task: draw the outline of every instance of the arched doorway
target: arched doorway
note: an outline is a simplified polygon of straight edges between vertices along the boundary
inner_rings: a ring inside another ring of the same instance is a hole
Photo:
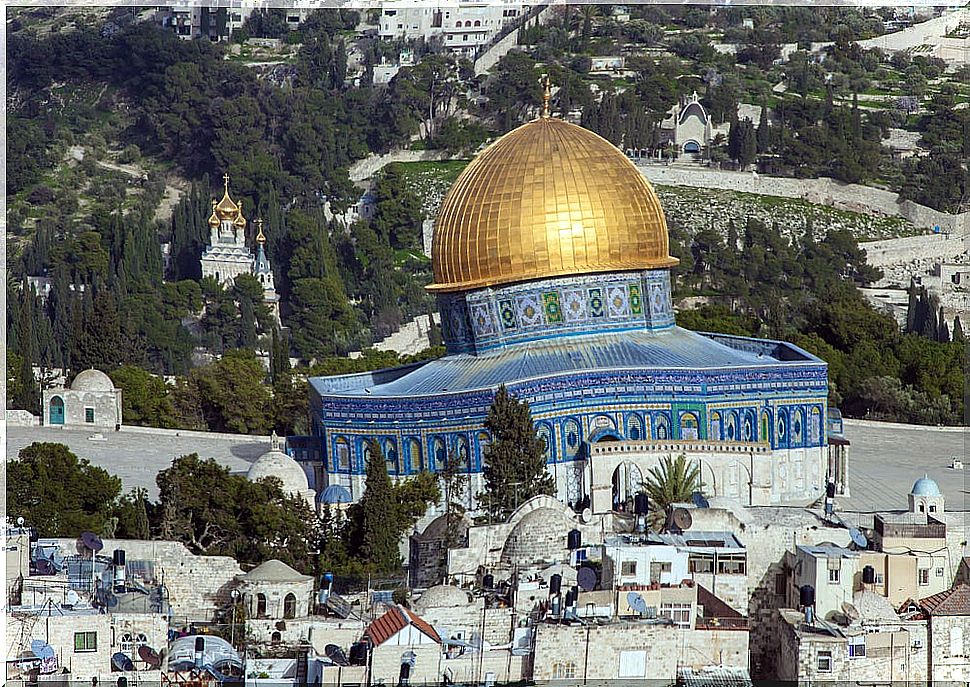
[[[267,612],[267,598],[265,594],[259,593],[256,598],[256,617],[261,618],[265,617]]]
[[[684,145],[683,149],[685,154],[697,154],[701,152],[701,146],[697,141],[693,140],[688,140]]]
[[[612,502],[614,511],[625,512],[632,512],[634,495],[642,490],[643,476],[639,467],[631,461],[624,461],[617,466],[612,475]]]
[[[53,425],[63,425],[65,416],[63,399],[57,395],[51,398],[49,405],[49,422]]]

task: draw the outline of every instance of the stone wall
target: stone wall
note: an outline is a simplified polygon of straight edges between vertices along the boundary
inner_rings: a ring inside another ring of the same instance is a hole
[[[27,427],[40,425],[40,418],[25,410],[8,410],[5,411],[5,421],[8,426],[12,426]]]
[[[929,647],[932,664],[932,680],[938,682],[965,683],[970,682],[970,616],[943,616],[933,615],[929,622]]]
[[[539,682],[547,680],[568,678],[583,679],[650,678],[654,680],[675,680],[677,667],[699,668],[714,665],[748,668],[748,632],[741,630],[728,631],[694,630],[643,622],[616,622],[600,626],[581,626],[542,624],[536,626],[533,681]]]
[[[435,150],[396,150],[383,155],[372,155],[353,164],[349,169],[349,174],[351,181],[358,182],[368,179],[385,166],[393,162],[407,162],[436,161],[450,158],[445,151]]]
[[[191,553],[183,543],[170,541],[124,540],[104,539],[104,555],[110,556],[115,549],[125,550],[127,560],[142,560],[154,562],[155,579],[166,587],[174,623],[195,620],[210,620],[217,609],[224,608],[230,601],[229,592],[235,585],[235,577],[244,573],[235,560],[225,556],[199,556]],[[63,555],[76,555],[77,540],[69,538],[55,539]]]
[[[489,71],[512,49],[516,46],[518,41],[519,27],[516,27],[507,35],[490,47],[474,60],[474,74],[479,76]],[[531,26],[535,20],[538,15],[540,23],[545,23],[551,16],[551,3],[539,11],[537,15],[531,16],[527,20]]]
[[[727,171],[708,168],[676,165],[670,166],[649,163],[638,165],[641,171],[652,184],[720,189],[746,193],[800,199],[846,211],[903,217],[919,227],[929,229],[939,225],[943,231],[967,233],[970,214],[954,215],[943,213],[909,201],[901,201],[895,192],[857,184],[847,184],[828,178],[804,179],[764,176],[753,173]]]

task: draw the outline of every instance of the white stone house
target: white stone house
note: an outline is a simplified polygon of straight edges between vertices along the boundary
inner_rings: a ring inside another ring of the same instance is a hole
[[[263,563],[247,573],[238,577],[238,589],[241,593],[242,602],[247,611],[247,617],[257,620],[263,619],[274,620],[305,618],[310,614],[313,601],[314,578],[300,573],[281,561],[274,559]]]
[[[43,390],[43,424],[47,426],[77,427],[118,429],[122,423],[122,390],[115,387],[111,379],[104,373],[93,368],[81,372],[76,376],[69,387],[55,387]]]

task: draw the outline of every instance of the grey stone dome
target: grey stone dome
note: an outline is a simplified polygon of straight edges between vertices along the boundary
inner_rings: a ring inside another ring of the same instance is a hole
[[[452,585],[437,585],[426,590],[414,604],[415,610],[420,613],[433,608],[456,607],[464,606],[469,603],[469,599],[468,595],[464,590]]]
[[[561,560],[567,554],[567,533],[573,526],[564,516],[562,512],[552,508],[540,507],[526,514],[514,527],[506,540],[502,553],[502,561],[507,564],[528,565],[540,562]]]
[[[96,369],[92,368],[81,372],[73,380],[70,389],[76,391],[94,391],[98,392],[111,391],[115,389],[113,382],[105,373]]]
[[[284,452],[277,450],[271,450],[259,457],[250,467],[247,473],[247,478],[251,481],[257,481],[264,478],[271,477],[279,479],[282,483],[283,492],[302,495],[309,489],[307,475],[297,462]]]

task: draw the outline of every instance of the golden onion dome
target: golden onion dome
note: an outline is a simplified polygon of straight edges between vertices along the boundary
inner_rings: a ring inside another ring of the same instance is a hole
[[[586,129],[546,115],[513,130],[485,149],[459,176],[445,198],[436,222],[432,244],[433,283],[430,291],[447,292],[550,277],[615,271],[669,268],[679,262],[668,254],[668,235],[664,214],[655,192],[636,166],[610,142]]]
[[[242,213],[242,199],[238,203],[237,216],[233,223],[235,227],[241,228],[245,228],[247,222]]]
[[[216,202],[213,198],[212,203],[213,210],[208,219],[208,225],[212,228],[216,228],[220,226],[220,221],[216,213]]]
[[[239,211],[239,207],[231,198],[228,191],[229,175],[225,174],[223,178],[224,182],[224,196],[215,207],[215,212],[220,220],[227,220],[234,221]]]

